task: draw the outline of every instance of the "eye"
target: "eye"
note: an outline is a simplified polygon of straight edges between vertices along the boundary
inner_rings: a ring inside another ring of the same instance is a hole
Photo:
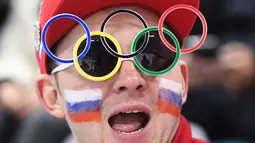
[[[158,52],[160,51],[156,48],[152,48],[151,50],[151,54],[152,54],[157,58],[163,59],[165,57],[163,57],[161,52]]]

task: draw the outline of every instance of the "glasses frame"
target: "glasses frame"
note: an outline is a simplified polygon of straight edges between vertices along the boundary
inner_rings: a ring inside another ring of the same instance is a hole
[[[129,60],[129,61],[133,61],[137,68],[147,75],[156,76],[160,76],[167,73],[174,68],[178,61],[179,61],[181,53],[180,46],[180,45],[177,38],[176,37],[172,32],[165,28],[163,28],[163,32],[165,33],[172,38],[176,47],[176,55],[174,60],[172,64],[166,69],[159,71],[152,71],[145,68],[141,65],[136,56],[129,58],[119,58],[115,67],[110,73],[104,76],[99,77],[95,77],[88,74],[83,71],[79,64],[77,53],[78,55],[78,50],[82,42],[87,38],[86,34],[79,38],[79,39],[76,43],[73,52],[73,63],[62,63],[55,68],[50,74],[54,74],[58,72],[66,69],[74,65],[78,72],[84,77],[90,80],[95,81],[102,81],[110,79],[113,76],[117,73],[121,66],[122,62]],[[95,35],[103,36],[111,40],[116,47],[118,53],[122,55],[122,50],[120,45],[114,37],[109,34],[105,32],[97,31],[93,31],[95,32],[91,32],[91,36],[97,36]],[[138,34],[134,39],[132,43],[131,50],[133,53],[136,49],[137,43],[141,36],[146,33],[151,31],[155,31],[158,30],[158,27],[154,26],[143,29],[141,32],[138,33]]]

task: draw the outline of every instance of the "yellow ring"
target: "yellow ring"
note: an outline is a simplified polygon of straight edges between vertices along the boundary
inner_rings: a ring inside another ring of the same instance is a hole
[[[78,58],[77,56],[79,47],[83,41],[87,38],[87,35],[83,35],[77,42],[74,48],[73,54],[73,58],[74,64],[77,70],[81,75],[90,80],[97,81],[101,81],[106,80],[112,77],[119,69],[121,65],[122,61],[122,59],[120,58],[118,58],[118,61],[115,67],[112,72],[107,75],[100,77],[95,77],[88,74],[83,71],[80,66],[78,62]],[[114,37],[107,33],[99,31],[94,31],[96,32],[91,32],[91,36],[97,35],[104,36],[111,40],[114,44],[116,47],[119,54],[122,54],[122,51],[120,45]]]

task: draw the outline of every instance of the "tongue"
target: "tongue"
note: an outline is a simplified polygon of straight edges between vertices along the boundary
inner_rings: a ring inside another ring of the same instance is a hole
[[[127,114],[125,113],[121,113],[119,114],[114,116],[110,118],[109,122],[112,128],[117,131],[129,133],[132,132],[139,130],[142,126],[143,121],[144,123],[145,118],[143,114],[141,113],[131,113]]]

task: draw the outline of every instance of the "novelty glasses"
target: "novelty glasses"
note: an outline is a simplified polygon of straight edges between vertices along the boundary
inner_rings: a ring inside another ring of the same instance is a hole
[[[110,78],[116,74],[120,68],[122,63],[127,60],[133,61],[137,68],[147,75],[155,76],[159,76],[165,74],[171,70],[177,63],[180,57],[180,45],[175,35],[170,31],[164,28],[163,27],[163,32],[166,39],[170,44],[176,46],[176,52],[169,49],[162,41],[158,33],[158,27],[149,27],[142,30],[135,38],[132,43],[131,49],[131,53],[133,53],[139,49],[142,46],[145,39],[145,35],[149,33],[149,41],[144,50],[137,55],[130,58],[124,58],[116,57],[109,53],[105,48],[102,42],[101,38],[103,37],[107,42],[109,47],[117,53],[122,55],[122,50],[120,45],[114,37],[107,33],[98,31],[90,33],[91,37],[91,43],[90,48],[87,54],[80,60],[78,60],[78,55],[83,51],[87,41],[87,35],[82,36],[77,42],[74,49],[73,54],[73,63],[62,63],[53,70],[50,74],[54,74],[58,72],[68,68],[74,65],[79,73],[86,78],[90,80],[97,81],[102,81],[106,80]]]

